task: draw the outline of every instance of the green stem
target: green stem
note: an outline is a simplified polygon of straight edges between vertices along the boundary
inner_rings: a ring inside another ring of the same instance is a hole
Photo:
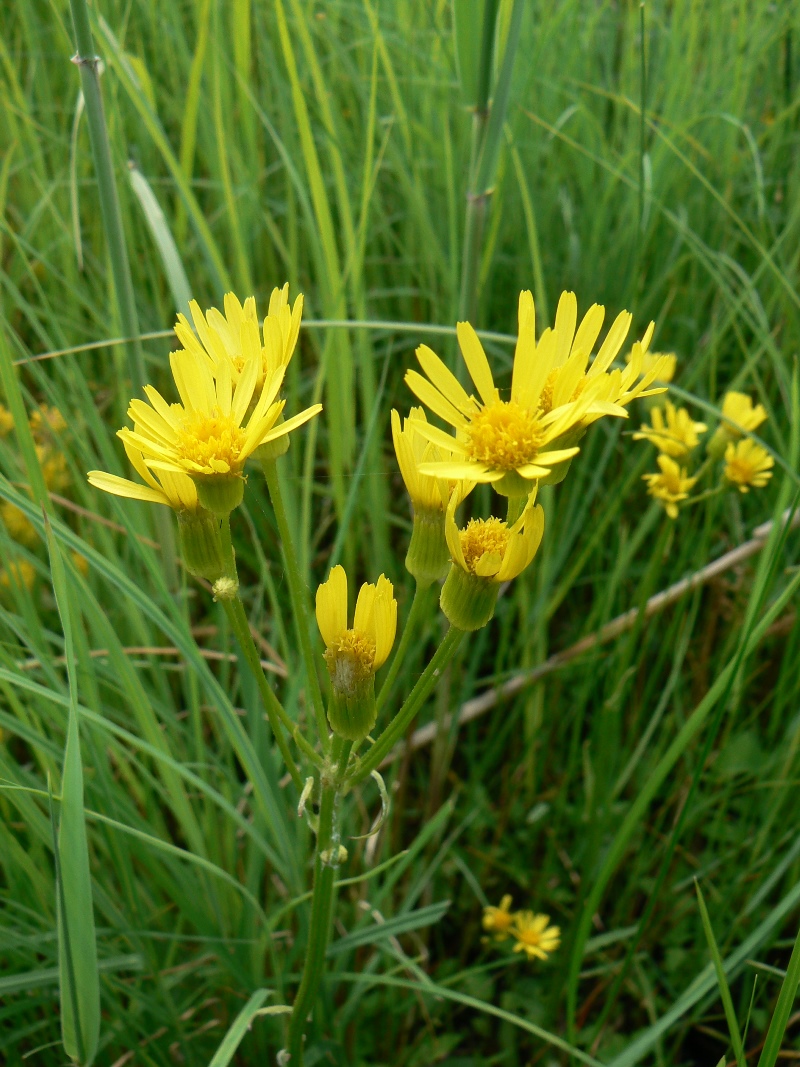
[[[320,742],[326,752],[330,746],[329,731],[316,666],[316,661],[311,642],[310,615],[307,591],[302,578],[282,497],[276,460],[266,460],[262,464],[278,527],[287,575],[295,623],[305,664],[311,699],[315,712]]]
[[[287,1043],[291,1067],[302,1067],[304,1030],[308,1016],[315,1006],[324,973],[326,952],[329,943],[335,897],[335,877],[337,866],[330,862],[323,862],[322,855],[338,845],[338,836],[335,830],[335,810],[338,791],[346,770],[352,744],[336,736],[333,741],[331,760],[336,769],[328,780],[324,780],[321,795],[315,859],[313,893],[308,941],[301,982],[296,995],[290,1020]]]
[[[289,750],[283,731],[284,727],[304,754],[317,766],[321,766],[321,758],[302,734],[276,696],[264,672],[258,651],[255,645],[242,601],[237,593],[233,598],[222,600],[223,606],[241,649],[256,682],[267,712],[268,720],[285,764],[297,788],[302,791],[303,780]],[[237,573],[230,529],[230,519],[227,515],[221,522],[221,540],[229,577],[236,579]]]
[[[425,606],[430,585],[422,585],[417,581],[413,599],[401,638],[387,675],[377,696],[377,708],[379,712],[392,693],[392,689],[404,660],[417,626],[418,620]]]
[[[128,347],[129,371],[134,393],[139,393],[146,381],[133,286],[111,153],[104,113],[99,77],[99,60],[94,50],[87,0],[71,0],[71,9],[77,47],[77,53],[73,60],[79,68],[92,152],[97,179],[100,204],[123,332],[132,342]]]
[[[395,745],[403,736],[429,694],[444,668],[454,655],[465,635],[464,631],[451,626],[448,630],[435,654],[420,677],[397,715],[386,728],[361,762],[357,775],[353,780],[354,784],[363,780],[376,770]]]

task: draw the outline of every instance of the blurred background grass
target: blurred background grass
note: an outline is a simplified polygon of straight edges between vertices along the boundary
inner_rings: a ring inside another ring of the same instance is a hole
[[[607,1063],[706,1064],[724,1057],[728,1036],[691,880],[699,877],[723,957],[731,957],[732,993],[750,1052],[762,1044],[799,918],[800,837],[797,815],[800,632],[790,585],[798,553],[795,534],[455,732],[389,770],[394,814],[378,839],[352,843],[348,877],[412,850],[375,879],[343,888],[336,937],[362,932],[330,961],[344,981],[331,984],[306,1062],[457,1065],[567,1062],[522,1024],[564,1034]],[[193,582],[174,581],[152,544],[162,536],[148,507],[101,496],[84,481],[91,467],[127,474],[115,431],[130,397],[125,346],[106,342],[121,337],[76,73],[67,5],[25,0],[0,13],[0,259],[5,339],[34,428],[26,453],[9,433],[0,442],[3,500],[0,671],[2,892],[0,1057],[59,1064],[52,843],[46,797],[48,773],[58,783],[69,709],[61,632],[37,512],[26,492],[44,472],[68,558],[77,662],[103,1004],[102,1063],[206,1064],[248,994],[264,985],[289,998],[302,958],[308,837],[270,747],[254,685],[231,664],[224,616]],[[388,409],[411,404],[401,378],[422,339],[452,358],[453,339],[426,335],[423,324],[453,325],[458,309],[471,120],[459,94],[450,2],[103,1],[93,24],[142,330],[167,330],[190,293],[204,306],[219,305],[226,287],[264,302],[275,283],[305,293],[307,318],[371,323],[363,328],[307,327],[289,375],[293,406],[321,394],[327,410],[292,446],[284,470],[303,565],[312,584],[326,576],[336,539],[360,579],[387,572],[406,611],[411,590],[401,565],[411,524],[388,438]],[[797,6],[735,0],[649,2],[645,11],[646,79],[643,95],[640,4],[538,0],[526,9],[498,171],[479,264],[478,327],[513,335],[518,289],[533,288],[540,322],[549,323],[562,288],[615,313],[629,307],[637,336],[656,319],[655,349],[678,353],[678,385],[707,404],[731,386],[751,393],[770,411],[765,440],[797,470],[791,375],[799,343]],[[764,492],[708,498],[671,525],[645,495],[640,476],[654,457],[626,435],[645,412],[594,426],[565,482],[544,494],[548,525],[543,552],[501,600],[494,623],[472,641],[423,719],[435,719],[520,667],[531,667],[729,549],[790,502],[795,480],[781,472]],[[251,475],[235,532],[250,613],[291,714],[303,716],[302,685],[273,519],[259,475]],[[481,907],[507,893],[562,925],[564,945],[548,964],[529,964],[481,941]],[[279,1045],[279,1022],[258,1020],[242,1044],[238,1063],[266,1062]],[[385,984],[389,975],[486,1001],[506,1017]],[[144,341],[148,380],[166,386],[168,337]],[[347,801],[352,833],[366,831],[378,797],[369,790]],[[405,690],[439,634],[434,612],[402,679]],[[505,384],[513,348],[495,340],[486,344]],[[375,915],[401,920],[395,942],[374,933]],[[741,644],[768,605],[776,608],[744,655]],[[408,333],[379,323],[420,323]]]

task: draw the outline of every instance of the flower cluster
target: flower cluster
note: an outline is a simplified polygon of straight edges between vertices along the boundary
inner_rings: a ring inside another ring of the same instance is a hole
[[[668,400],[663,404],[656,402],[650,409],[650,424],[642,425],[639,432],[633,434],[633,440],[646,440],[656,447],[659,471],[643,475],[649,494],[662,505],[670,519],[677,519],[681,505],[690,500],[690,493],[702,477],[720,460],[724,460],[718,490],[727,486],[746,494],[751,488],[763,488],[772,476],[773,458],[764,448],[746,435],[754,432],[767,418],[766,411],[761,404],[754,405],[750,396],[732,391],[724,395],[720,424],[708,443],[706,459],[691,473],[700,438],[707,430],[706,424],[694,421],[686,407],[677,407]],[[674,373],[675,365],[673,356],[670,379]]]
[[[511,938],[515,941],[514,952],[524,952],[528,959],[546,960],[560,945],[560,927],[551,925],[549,915],[535,913],[529,910],[511,911],[512,897],[506,893],[502,898],[499,906],[488,906],[483,909],[482,928],[497,942],[503,942]]]
[[[405,376],[409,388],[426,407],[456,432],[448,433],[429,422],[421,408],[413,408],[402,424],[398,412],[392,413],[393,435],[399,466],[413,505],[414,525],[406,566],[421,586],[445,578],[440,604],[450,624],[461,630],[476,630],[492,618],[500,585],[518,576],[534,559],[544,532],[544,514],[536,499],[539,484],[558,484],[565,476],[588,427],[602,416],[627,417],[630,402],[664,392],[660,382],[671,374],[670,356],[653,357],[648,351],[653,325],[632,345],[623,368],[614,366],[631,327],[631,314],[618,314],[592,359],[603,325],[605,309],[594,304],[579,323],[575,294],[562,293],[553,327],[544,329],[537,341],[534,302],[530,291],[519,296],[518,333],[509,394],[502,396],[479,338],[469,322],[457,324],[458,344],[475,392],[470,392],[426,344],[416,352],[422,373],[410,369]],[[477,484],[488,484],[507,501],[507,517],[474,518],[459,529],[454,512]]]
[[[65,454],[58,437],[66,427],[66,423],[59,409],[47,405],[43,405],[33,411],[28,421],[45,484],[51,493],[62,493],[68,488],[70,480]],[[34,526],[22,510],[6,500],[0,506],[0,519],[9,537],[20,545],[29,548],[39,542],[39,536]],[[0,586],[7,588],[22,585],[30,589],[35,579],[36,570],[29,560],[19,559],[8,563],[0,573]],[[0,439],[8,437],[14,427],[14,420],[9,410],[0,403]]]

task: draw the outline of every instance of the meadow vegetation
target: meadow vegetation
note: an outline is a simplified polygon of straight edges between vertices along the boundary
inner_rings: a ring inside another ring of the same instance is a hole
[[[325,980],[307,1037],[304,1062],[402,1067],[590,1063],[619,1067],[774,1063],[800,1055],[800,1015],[791,1011],[800,971],[795,942],[800,914],[800,653],[798,532],[777,522],[752,551],[651,614],[647,599],[724,555],[798,503],[800,444],[800,69],[797,7],[749,0],[528,0],[482,230],[465,238],[474,118],[465,103],[450,0],[232,0],[101,0],[91,11],[147,379],[176,400],[169,367],[176,313],[255,293],[262,316],[274,286],[305,295],[304,325],[284,382],[288,414],[323,403],[276,468],[300,575],[312,592],[341,563],[355,587],[386,574],[404,620],[415,590],[403,563],[413,525],[392,444],[390,412],[417,403],[403,380],[421,342],[457,367],[456,320],[468,308],[502,390],[509,389],[520,290],[532,290],[539,329],[553,324],[561,291],[575,291],[580,318],[594,302],[634,315],[627,348],[655,321],[652,351],[677,354],[668,400],[706,428],[695,467],[719,425],[725,392],[747,393],[768,417],[754,432],[775,456],[771,476],[746,494],[705,481],[672,519],[644,479],[655,467],[653,397],[590,427],[564,481],[539,488],[547,528],[533,564],[500,592],[493,620],[461,645],[414,725],[432,728],[382,768],[392,807],[377,836],[366,837],[383,800],[370,779],[342,800],[349,835]],[[115,293],[66,4],[25,0],[0,10],[0,382],[0,545],[0,1060],[62,1064],[54,838],[69,730],[79,721],[102,1012],[98,1063],[197,1066],[275,1062],[286,1020],[252,1011],[292,1002],[306,953],[312,836],[268,725],[257,681],[240,662],[229,610],[182,567],[169,509],[112,497],[87,482],[90,469],[132,476],[119,439],[137,368]],[[232,528],[243,601],[267,673],[292,720],[314,725],[276,517],[261,470],[252,466]],[[408,694],[445,632],[432,592],[392,690],[397,702]],[[510,907],[548,916],[561,934],[542,959],[494,936]],[[460,727],[457,709],[511,681]],[[517,5],[500,0],[498,57]],[[598,632],[605,636],[537,671],[553,655]],[[476,487],[473,513],[489,514],[491,489]],[[324,684],[323,642],[312,634]],[[476,296],[464,302],[467,266]]]

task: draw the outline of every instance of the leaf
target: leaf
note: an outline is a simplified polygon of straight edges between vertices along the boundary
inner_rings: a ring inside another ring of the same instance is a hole
[[[477,89],[485,0],[454,0],[453,9],[456,60],[462,99],[465,106],[473,109],[477,100]]]
[[[61,791],[61,810],[56,844],[57,916],[62,1038],[66,1054],[86,1067],[91,1064],[97,1052],[100,1028],[100,995],[91,881],[83,799],[83,775],[80,744],[75,656],[67,579],[62,558],[49,521],[44,517],[54,590],[64,635],[64,646],[69,685],[69,712]]]
[[[163,211],[150,185],[136,166],[131,166],[129,173],[131,185],[145,216],[149,229],[158,249],[177,311],[189,314],[189,303],[192,297],[192,291],[177,247]]]
[[[27,990],[38,989],[52,985],[59,981],[60,971],[58,967],[53,967],[27,971],[6,976],[0,979],[0,996],[4,997]],[[130,954],[111,957],[98,961],[98,970],[102,972],[116,972],[126,970],[142,970],[144,965],[142,957],[135,954]]]
[[[710,950],[728,1026],[734,1053],[738,1067],[746,1067],[744,1052],[741,1035],[728,984],[723,963],[699,883],[695,878],[695,885],[703,927]]]
[[[449,908],[451,902],[445,901],[400,915],[381,923],[377,923],[357,930],[332,943],[328,948],[327,955],[331,957],[343,954],[355,948],[374,943],[431,925],[441,920]]]
[[[780,1051],[781,1044],[800,982],[800,932],[799,930],[781,989],[762,1052],[758,1062],[758,1067],[775,1067]]]
[[[230,1027],[210,1062],[208,1067],[228,1067],[245,1034],[249,1029],[254,1018],[258,1015],[262,1005],[272,991],[264,988],[253,993]]]

